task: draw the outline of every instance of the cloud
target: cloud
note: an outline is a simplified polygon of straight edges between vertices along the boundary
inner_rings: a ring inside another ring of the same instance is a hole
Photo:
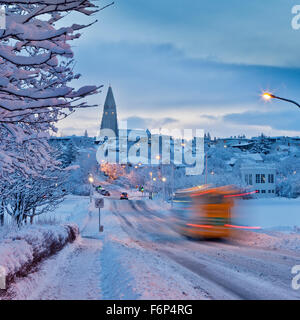
[[[133,129],[149,129],[158,128],[172,124],[178,123],[179,121],[175,119],[168,117],[156,120],[152,118],[146,118],[134,116],[126,119],[128,128]]]
[[[299,126],[300,120],[300,113],[298,109],[291,109],[286,106],[287,111],[275,111],[273,105],[268,112],[247,112],[241,113],[229,114],[223,117],[223,120],[233,123],[242,125],[255,126],[269,126],[277,130],[296,131],[300,130]]]
[[[84,35],[75,45],[76,71],[82,73],[83,77],[74,86],[90,84],[112,84],[117,104],[119,119],[128,119],[132,126],[145,128],[176,125],[185,128],[190,126],[203,127],[222,136],[258,132],[265,129],[271,134],[277,134],[279,130],[294,130],[300,134],[300,130],[295,121],[289,117],[289,110],[284,103],[278,103],[271,107],[260,100],[259,95],[265,88],[279,95],[297,100],[299,91],[300,65],[299,55],[300,47],[299,37],[300,33],[291,29],[291,8],[294,4],[294,0],[273,1],[271,6],[260,0],[243,2],[239,0],[217,1],[190,1],[187,5],[184,1],[164,0],[141,1],[137,0],[119,1],[113,6],[99,13],[99,23],[85,30]],[[106,88],[102,94],[88,98],[91,104],[100,104],[99,109],[89,118],[78,111],[68,119],[61,122],[60,128],[67,127],[82,132],[86,129],[94,131],[99,127]],[[295,110],[292,117],[298,120]],[[278,111],[269,113],[270,108]]]
[[[244,104],[260,104],[259,95],[263,89],[277,89],[283,94],[290,96],[295,96],[299,89],[298,82],[300,75],[300,69],[223,63],[200,58],[190,58],[182,51],[170,44],[155,45],[151,44],[136,44],[120,42],[121,43],[103,43],[95,44],[95,50],[82,49],[78,59],[85,61],[83,69],[89,76],[89,80],[101,84],[111,82],[120,105],[127,109],[142,112],[146,109],[158,110],[165,109],[172,109],[180,107],[192,107],[197,108],[212,105],[216,109],[225,109],[229,105],[238,107]]]
[[[300,66],[298,55],[300,49],[299,38],[299,33],[291,28],[292,13],[291,9],[295,4],[295,0],[281,0],[265,2],[260,0],[243,1],[237,0],[222,1],[218,0],[202,1],[189,1],[187,5],[186,1],[172,0],[153,0],[149,1],[131,0],[115,2],[115,5],[97,14],[99,23],[85,31],[85,38],[93,45],[97,42],[121,41],[135,43],[163,43],[168,42],[177,47],[181,48],[190,56],[198,58],[213,57],[217,61],[228,63],[236,63],[260,65],[289,66]]]

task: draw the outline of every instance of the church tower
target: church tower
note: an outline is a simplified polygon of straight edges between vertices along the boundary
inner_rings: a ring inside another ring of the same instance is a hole
[[[104,129],[110,129],[114,131],[117,138],[118,136],[118,129],[117,114],[116,105],[111,86],[109,86],[106,98],[104,105],[102,118],[100,130],[100,136],[101,134],[101,130]]]

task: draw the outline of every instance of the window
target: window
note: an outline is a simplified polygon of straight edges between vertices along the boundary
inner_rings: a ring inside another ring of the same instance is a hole
[[[273,189],[272,192],[273,193],[275,193]]]
[[[245,176],[245,182],[248,186],[249,182],[249,177],[247,173]]]
[[[261,183],[265,183],[266,181],[265,174],[261,174]]]
[[[260,183],[260,174],[256,174],[256,182],[257,184]]]
[[[262,190],[262,193],[266,193],[266,190]]]
[[[269,174],[268,177],[268,183],[274,183],[274,174]]]
[[[256,193],[260,193],[260,190],[256,190]]]
[[[268,190],[268,193],[271,193],[271,190]]]
[[[249,185],[250,185],[254,184],[252,182],[252,174],[249,174]]]

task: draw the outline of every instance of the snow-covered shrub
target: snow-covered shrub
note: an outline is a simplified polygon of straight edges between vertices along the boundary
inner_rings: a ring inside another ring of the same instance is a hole
[[[17,277],[26,275],[38,262],[62,249],[66,244],[74,241],[79,234],[78,226],[71,224],[65,224],[67,225],[46,226],[48,225],[40,226],[42,225],[27,226],[16,232],[12,232],[6,235],[4,239],[1,240],[0,245],[0,266],[5,268],[7,279],[8,284]]]

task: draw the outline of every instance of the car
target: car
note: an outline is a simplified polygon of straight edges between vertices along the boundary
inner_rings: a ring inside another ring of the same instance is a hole
[[[126,192],[122,192],[120,196],[120,200],[128,200],[128,194]]]
[[[98,185],[100,186],[98,186],[95,188],[97,192],[101,193],[102,189],[103,190],[102,186]]]
[[[110,192],[106,190],[101,190],[100,194],[101,192],[101,195],[107,196],[110,196]]]

